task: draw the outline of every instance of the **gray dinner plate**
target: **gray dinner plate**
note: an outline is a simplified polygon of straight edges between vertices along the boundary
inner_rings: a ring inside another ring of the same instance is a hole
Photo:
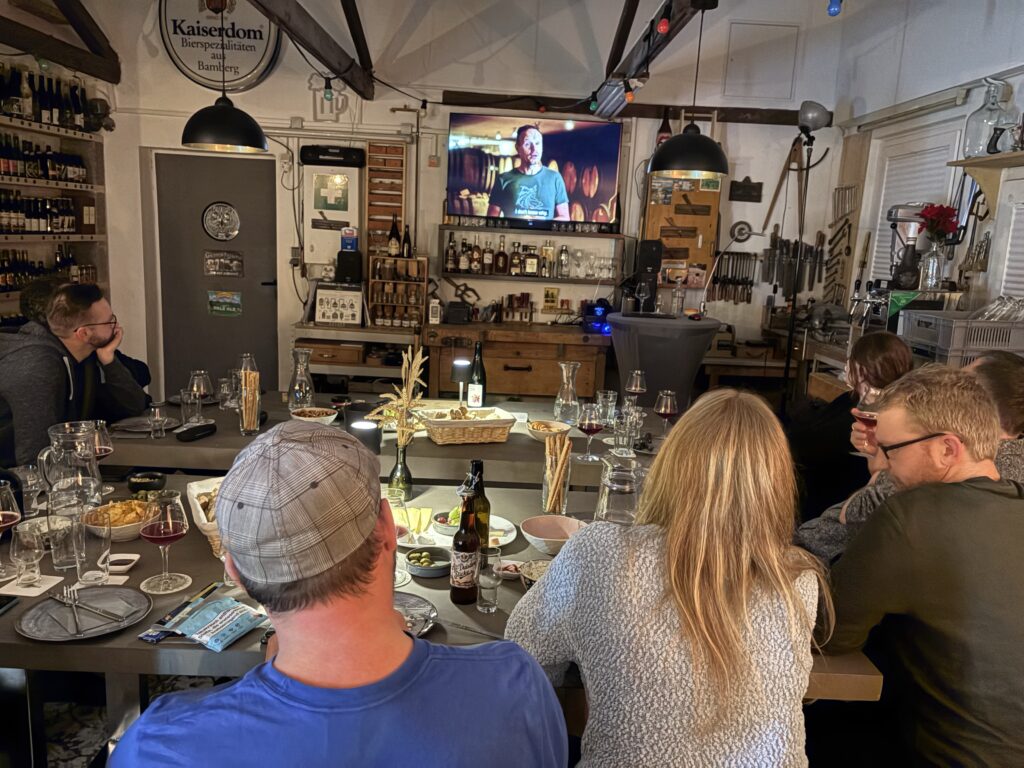
[[[126,418],[111,425],[113,430],[120,431],[142,433],[149,433],[151,430],[149,416],[139,416]],[[166,417],[165,430],[169,431],[174,429],[181,425],[181,420],[173,417]]]
[[[81,636],[75,635],[75,622],[71,607],[51,598],[44,599],[24,612],[15,624],[15,630],[20,634],[31,639],[48,642],[62,642],[87,639],[119,632],[142,621],[152,609],[152,599],[147,595],[135,589],[117,586],[98,586],[78,589],[79,602],[126,617],[123,621],[112,621],[79,606],[78,613]]]
[[[215,405],[219,403],[219,399],[212,395],[204,395],[201,402],[203,406]],[[175,394],[167,397],[167,403],[180,406],[181,404],[181,398],[180,394]]]
[[[402,592],[394,592],[393,607],[405,616],[409,633],[417,637],[424,636],[434,625],[438,614],[436,608],[426,599],[414,594]]]

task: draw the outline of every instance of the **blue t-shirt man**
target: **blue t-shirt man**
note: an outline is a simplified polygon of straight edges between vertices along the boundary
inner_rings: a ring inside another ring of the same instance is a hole
[[[550,683],[538,663],[515,643],[500,642],[468,647],[443,646],[416,639],[409,657],[388,677],[370,685],[348,689],[319,688],[300,683],[276,670],[272,661],[259,665],[239,680],[210,690],[168,694],[157,699],[126,733],[112,754],[111,768],[135,766],[299,766],[306,768],[349,766],[391,768],[404,765],[563,768],[567,762],[567,737],[563,715]]]

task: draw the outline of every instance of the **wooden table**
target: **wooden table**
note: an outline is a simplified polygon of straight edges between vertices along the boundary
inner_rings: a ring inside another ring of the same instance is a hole
[[[194,582],[187,590],[172,595],[154,596],[154,608],[147,621],[126,630],[100,638],[60,644],[39,643],[22,637],[13,628],[20,614],[44,598],[22,598],[20,604],[0,618],[0,668],[104,673],[106,680],[110,731],[118,735],[139,714],[141,675],[241,676],[264,660],[264,650],[259,641],[263,631],[253,631],[219,654],[184,640],[170,639],[153,646],[136,638],[153,621],[209,583],[222,578],[222,564],[214,558],[205,537],[193,526],[185,538],[170,547],[170,571],[190,574]],[[491,615],[482,614],[472,606],[456,606],[448,599],[448,579],[414,579],[400,590],[426,597],[438,609],[438,624],[425,638],[436,643],[459,645],[486,642],[489,638],[445,624],[454,622],[502,635],[509,613],[525,592],[519,581],[505,581],[499,592],[499,610]],[[861,652],[826,658],[815,655],[807,695],[809,699],[878,700],[881,690],[882,676]],[[517,523],[538,513],[540,502],[537,490],[487,488],[493,513]],[[114,553],[140,553],[141,559],[131,572],[127,586],[137,587],[142,580],[160,571],[159,550],[141,539],[112,545]],[[440,510],[453,506],[457,498],[452,485],[426,488],[408,503]],[[519,534],[502,552],[516,560],[547,559]],[[596,494],[570,493],[569,513],[583,517],[592,515]],[[184,492],[186,483],[198,479],[179,475],[168,477],[168,488]],[[243,598],[239,589],[226,588],[226,593]],[[578,695],[569,693],[568,699],[582,701]],[[43,572],[52,571],[44,559]]]
[[[544,447],[528,434],[525,423],[516,423],[505,443],[474,445],[436,445],[424,432],[419,433],[407,450],[407,462],[417,485],[460,483],[465,478],[470,459],[484,459],[487,482],[494,487],[540,488],[542,483]],[[236,413],[213,408],[205,408],[203,414],[217,421],[218,431],[213,435],[191,443],[180,442],[171,434],[157,441],[144,437],[127,437],[124,433],[113,431],[115,452],[108,463],[120,466],[140,466],[173,471],[177,469],[215,474],[227,472],[239,451],[255,438],[239,435]],[[552,400],[545,398],[526,401],[505,401],[487,402],[511,412],[526,413],[532,419],[552,419]],[[584,464],[574,463],[571,483],[574,488],[597,488],[602,464]],[[270,415],[261,432],[288,419],[288,412],[276,393],[264,397],[264,408]],[[394,433],[385,432],[380,455],[382,476],[386,477],[395,463]],[[661,420],[649,411],[644,429],[660,436],[662,430]],[[585,436],[573,428],[571,432],[574,453],[582,453],[587,445]],[[607,451],[600,439],[607,435],[601,432],[594,440],[594,452]],[[638,456],[640,463],[647,466],[654,457]],[[456,401],[443,401],[453,406]]]

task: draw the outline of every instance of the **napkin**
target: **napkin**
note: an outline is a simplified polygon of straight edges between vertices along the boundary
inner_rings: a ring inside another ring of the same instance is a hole
[[[23,587],[18,587],[15,582],[9,582],[0,589],[0,595],[4,595],[34,597],[42,595],[64,580],[59,576],[42,576],[40,580],[34,585]]]

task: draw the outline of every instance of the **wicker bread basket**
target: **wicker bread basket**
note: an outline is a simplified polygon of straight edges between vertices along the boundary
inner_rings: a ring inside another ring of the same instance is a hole
[[[478,418],[464,419],[452,419],[450,413],[450,409],[420,409],[415,414],[423,425],[432,441],[440,445],[498,443],[506,442],[512,427],[515,423],[515,417],[500,408],[485,408],[469,411]]]
[[[191,508],[193,520],[196,526],[207,538],[213,554],[216,558],[221,559],[223,551],[216,521],[210,521],[204,512],[198,498],[199,494],[208,493],[220,487],[223,478],[211,478],[206,480],[189,483],[186,487],[188,500]]]

